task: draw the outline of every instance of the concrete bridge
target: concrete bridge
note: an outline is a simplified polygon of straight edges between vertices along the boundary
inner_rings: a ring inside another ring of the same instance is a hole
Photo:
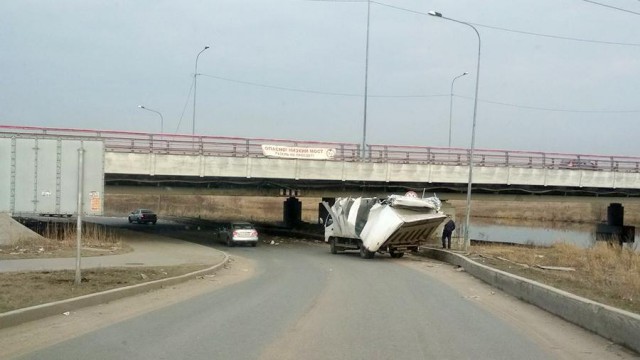
[[[297,196],[324,196],[341,192],[362,194],[413,191],[460,193],[466,190],[470,160],[468,149],[419,146],[405,146],[368,144],[362,153],[360,144],[251,138],[201,136],[110,131],[30,127],[0,126],[0,137],[21,138],[73,139],[104,140],[104,171],[106,185],[166,184],[181,186],[234,189],[238,192],[255,192],[257,188],[262,194],[274,194]],[[483,149],[476,149],[474,153],[473,192],[497,194],[590,195],[612,197],[635,197],[640,195],[640,157],[533,152]]]

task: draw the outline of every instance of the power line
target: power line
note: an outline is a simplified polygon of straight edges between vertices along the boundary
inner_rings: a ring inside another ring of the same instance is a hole
[[[216,75],[204,74],[199,74],[199,75],[229,82],[230,82],[253,86],[293,92],[308,93],[313,94],[334,96],[357,97],[363,97],[363,94],[355,93],[328,92],[308,89],[294,88],[272,85],[247,81],[233,79],[222,77]],[[384,98],[423,98],[434,97],[449,96],[449,94],[436,94],[432,95],[368,95],[369,97]]]
[[[611,45],[632,46],[640,47],[640,43],[628,43],[608,41],[604,41],[563,36],[537,33],[519,30],[511,29],[500,27],[469,22],[470,24],[481,27],[508,32],[510,32],[527,35],[557,39],[564,40]],[[427,16],[429,15],[426,13],[410,9],[389,4],[376,1],[370,1],[373,3],[378,5],[416,14]]]
[[[177,125],[175,133],[178,133],[184,114],[186,110],[187,105],[189,102],[190,97],[193,89],[195,80],[194,82],[195,76],[192,80],[191,84],[184,107],[180,117],[178,125]]]
[[[307,89],[293,88],[271,85],[247,81],[237,80],[219,76],[200,73],[199,75],[220,80],[251,86],[274,89],[284,91],[296,92],[323,95],[335,96],[358,97],[363,97],[364,94],[332,92],[327,92]],[[586,113],[640,113],[640,110],[585,110],[565,109],[538,107],[516,104],[478,99],[479,102],[524,109],[559,112]],[[376,98],[421,98],[444,97],[449,97],[451,94],[433,94],[429,95],[369,95],[369,97]],[[473,99],[470,97],[462,96],[453,94],[458,98]]]
[[[526,109],[542,111],[562,112],[575,113],[618,113],[622,114],[627,113],[640,113],[640,110],[584,110],[568,109],[552,108],[538,107],[500,102],[488,100],[484,100],[478,99],[479,102],[487,103],[504,106]],[[467,99],[473,99],[472,97],[462,96],[453,94],[455,97]]]
[[[637,15],[640,15],[640,13],[625,9],[597,2],[589,0],[582,0],[582,1],[593,4],[621,11]]]
[[[640,43],[627,43],[587,39],[568,37],[556,35],[544,34],[530,32],[499,27],[493,26],[474,23],[470,23],[472,24],[481,27],[497,30],[522,34],[527,35],[543,37],[565,40],[575,41],[582,42],[603,44],[610,45],[633,46],[640,47]]]

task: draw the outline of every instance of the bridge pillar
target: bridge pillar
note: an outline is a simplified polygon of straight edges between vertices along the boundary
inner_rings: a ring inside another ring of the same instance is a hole
[[[289,197],[286,201],[283,202],[283,221],[286,227],[294,227],[301,223],[302,219],[302,204],[297,198],[293,197]]]
[[[596,240],[603,240],[608,241],[614,239],[618,240],[621,247],[626,242],[635,242],[635,226],[624,226],[624,208],[621,203],[610,203],[607,209],[607,222],[605,223],[597,224],[596,233]]]
[[[323,197],[321,201],[323,201],[318,204],[318,224],[323,224],[323,220],[324,222],[327,218],[328,212],[324,206],[323,206],[322,202],[328,202],[329,206],[333,206],[335,203],[336,198],[330,197]]]

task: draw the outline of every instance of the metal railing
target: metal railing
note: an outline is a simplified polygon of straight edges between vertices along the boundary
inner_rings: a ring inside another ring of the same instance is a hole
[[[0,125],[0,136],[5,137],[38,136],[47,138],[94,139],[104,139],[105,150],[111,152],[217,156],[222,157],[245,157],[266,158],[261,147],[266,144],[293,147],[331,148],[336,150],[334,159],[324,161],[353,161],[460,166],[469,166],[469,149],[460,148],[367,144],[364,159],[360,155],[360,144],[350,143],[288,140],[278,139],[186,135],[176,134],[165,134],[119,131],[17,126]],[[544,169],[565,169],[640,173],[640,157],[535,152],[487,149],[474,149],[474,167],[502,167]]]

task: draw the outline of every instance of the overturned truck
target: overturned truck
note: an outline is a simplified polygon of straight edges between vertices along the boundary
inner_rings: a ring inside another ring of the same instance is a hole
[[[423,199],[396,195],[391,195],[385,199],[371,198],[338,198],[333,206],[322,202],[329,214],[325,222],[325,241],[329,243],[333,254],[346,250],[359,250],[362,258],[372,259],[376,252],[389,253],[392,258],[401,258],[406,251],[417,251],[419,244],[429,238],[446,217],[440,210],[441,202],[437,197]]]

